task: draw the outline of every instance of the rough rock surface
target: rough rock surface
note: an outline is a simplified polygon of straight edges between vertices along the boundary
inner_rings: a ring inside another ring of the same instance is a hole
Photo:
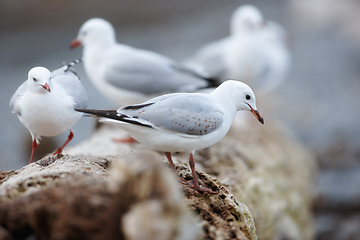
[[[141,144],[123,144],[115,143],[112,138],[127,136],[124,132],[109,126],[102,127],[86,142],[64,151],[65,157],[45,157],[39,161],[16,171],[0,172],[0,239],[25,239],[30,236],[40,239],[212,239],[311,239],[313,232],[310,208],[312,180],[315,168],[311,156],[284,132],[270,126],[263,128],[250,122],[251,130],[236,120],[229,133],[222,141],[210,148],[198,152],[195,156],[196,167],[200,184],[220,192],[214,195],[201,193],[180,184],[167,166],[164,154],[145,150]],[[186,179],[191,179],[191,173],[187,163],[188,156],[184,154],[174,154],[174,161],[181,176]]]

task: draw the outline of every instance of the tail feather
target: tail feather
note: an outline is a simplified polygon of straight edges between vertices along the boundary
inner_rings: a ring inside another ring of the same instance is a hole
[[[63,62],[63,66],[62,68],[64,73],[68,72],[72,72],[74,74],[79,78],[78,74],[74,71],[72,67],[77,64],[83,61],[81,60],[83,59],[79,58],[67,63],[65,62]]]
[[[91,116],[100,117],[110,118],[113,119],[118,120],[119,116],[116,110],[104,110],[86,109],[76,109],[74,110],[80,112],[85,113]]]
[[[152,126],[148,124],[143,123],[135,119],[123,114],[120,114],[116,111],[118,110],[104,110],[84,109],[75,109],[75,111],[76,111],[88,114],[91,116],[101,117],[111,119],[118,121],[132,124],[141,126],[146,127],[152,128]]]
[[[79,63],[83,61],[82,60],[81,58],[77,59],[76,59],[72,61],[67,63],[65,62],[62,64],[67,67],[65,71],[68,71],[70,68]]]

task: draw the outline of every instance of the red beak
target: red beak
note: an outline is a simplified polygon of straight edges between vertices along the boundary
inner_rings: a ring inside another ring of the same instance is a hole
[[[79,40],[75,39],[73,39],[70,45],[70,48],[73,49],[77,47],[81,46],[81,42]]]
[[[48,83],[43,84],[45,85],[40,85],[49,92],[51,92],[51,90],[48,84]]]

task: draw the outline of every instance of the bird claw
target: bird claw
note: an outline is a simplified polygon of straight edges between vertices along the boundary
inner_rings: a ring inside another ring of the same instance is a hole
[[[193,181],[191,180],[188,181],[180,177],[178,177],[179,182],[186,185],[190,186],[194,184],[190,183]]]
[[[62,151],[57,150],[53,155],[56,159],[59,159],[63,157],[64,155],[63,156]]]
[[[211,189],[198,185],[198,186],[195,185],[192,180],[187,181],[187,180],[184,179],[179,177],[178,180],[179,178],[180,183],[181,183],[188,186],[189,187],[200,192],[206,192],[212,194],[218,194],[219,192],[211,190]]]
[[[194,184],[191,188],[200,192],[206,192],[210,194],[219,194],[219,193],[218,191],[214,191],[208,188],[200,186],[195,187]]]
[[[42,159],[38,161],[36,161],[37,164],[43,167],[49,166],[49,165],[54,163],[57,159],[58,158],[53,156],[49,156],[47,157]]]
[[[58,149],[53,155],[53,156],[57,155],[56,156],[63,153],[62,152],[62,151]]]

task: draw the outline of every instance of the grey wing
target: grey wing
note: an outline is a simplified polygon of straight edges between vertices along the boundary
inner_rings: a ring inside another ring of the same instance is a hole
[[[84,87],[78,77],[76,73],[69,69],[65,66],[52,72],[52,80],[51,78],[52,84],[56,87],[60,87],[64,89],[66,93],[67,94],[73,98],[74,102],[75,103],[74,108],[86,108],[87,106],[88,99],[86,91]],[[67,69],[66,71],[61,71],[61,69]]]
[[[195,135],[205,135],[214,131],[220,127],[223,121],[223,113],[218,109],[217,109],[215,104],[210,101],[201,94],[184,95],[180,93],[181,94],[171,94],[162,96],[154,99],[153,104],[151,104],[152,100],[147,101],[142,107],[130,110],[122,109],[119,110],[120,113],[137,118],[143,119],[151,123],[159,128],[182,134]]]
[[[199,67],[210,74],[210,76],[214,77],[221,78],[225,77],[226,73],[226,65],[223,58],[224,44],[225,46],[230,39],[226,38],[209,44],[201,48],[194,56],[189,59],[185,61],[185,64],[189,66]]]
[[[177,69],[173,67],[174,62],[160,55],[146,51],[135,50],[124,55],[121,60],[115,62],[113,61],[106,66],[105,73],[105,79],[111,84],[117,87],[146,94],[156,94],[177,91],[188,88],[199,88],[207,85],[206,81],[198,77]]]
[[[20,103],[23,96],[26,91],[27,87],[26,85],[27,81],[25,81],[15,92],[11,98],[10,103],[10,105],[9,105],[12,112],[15,113],[20,114]]]
[[[59,75],[62,75],[69,72],[74,74],[77,75],[77,74],[73,69],[72,67],[77,64],[83,61],[82,60],[81,58],[79,59],[77,59],[70,62],[64,62],[62,67],[58,68],[59,69],[54,70],[51,72],[51,76],[52,78]]]

